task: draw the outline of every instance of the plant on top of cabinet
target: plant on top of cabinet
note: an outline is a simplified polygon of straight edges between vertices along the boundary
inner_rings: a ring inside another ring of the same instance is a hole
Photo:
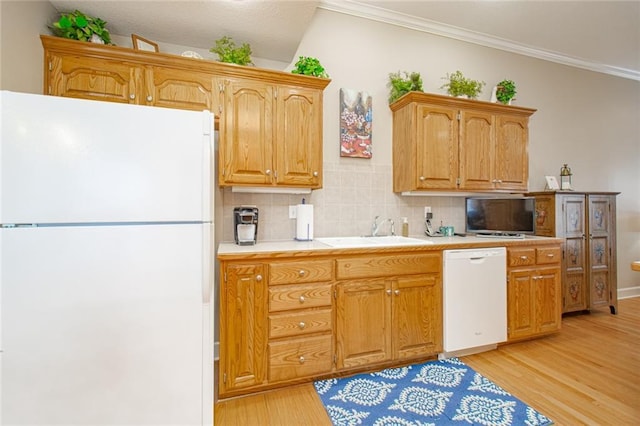
[[[482,91],[482,90],[486,82],[466,78],[461,71],[458,70],[453,73],[448,74],[442,79],[449,81],[441,86],[442,89],[446,89],[448,94],[455,97],[467,97],[471,99],[476,99]]]
[[[317,58],[311,57],[300,56],[298,60],[295,65],[296,68],[291,71],[294,74],[299,74],[318,77],[321,78],[330,78],[325,69]]]
[[[60,37],[82,41],[91,42],[102,44],[112,44],[109,31],[105,27],[106,21],[86,15],[78,10],[68,13],[61,13],[59,20],[53,23],[50,28],[55,35]]]
[[[250,45],[247,43],[243,43],[239,48],[230,36],[224,36],[215,41],[215,47],[210,48],[210,52],[217,54],[220,62],[237,64],[238,65],[254,65],[251,59],[251,55],[252,51]]]
[[[389,81],[388,86],[390,90],[389,95],[389,105],[408,92],[415,91],[423,92],[422,80],[420,73],[416,72],[408,73],[406,71],[402,72],[398,71],[398,72],[389,74]]]
[[[509,104],[514,97],[516,93],[516,87],[515,83],[511,80],[506,79],[499,82],[496,86],[496,91],[495,93],[497,101],[503,104]]]

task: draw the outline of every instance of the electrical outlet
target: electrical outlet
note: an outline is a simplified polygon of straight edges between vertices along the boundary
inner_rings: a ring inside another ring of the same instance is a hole
[[[428,213],[432,213],[431,208],[430,206],[426,206],[425,208],[424,206],[424,216],[426,217]]]
[[[297,206],[295,205],[290,205],[289,208],[289,219],[296,219],[297,217]]]

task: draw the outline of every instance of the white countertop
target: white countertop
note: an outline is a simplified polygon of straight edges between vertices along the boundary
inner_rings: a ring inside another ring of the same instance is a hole
[[[472,245],[476,247],[486,246],[509,245],[514,245],[529,241],[555,241],[559,239],[555,238],[528,236],[524,238],[491,238],[471,236],[434,237],[412,236],[409,238],[417,238],[425,241],[425,245],[419,245],[413,244],[405,246],[401,245],[348,248],[333,247],[316,240],[310,241],[284,240],[267,241],[263,242],[258,241],[255,245],[247,245],[243,246],[230,242],[219,243],[217,256],[247,254],[247,255],[271,252],[296,252],[313,251],[358,250],[363,250],[374,249],[372,250],[407,248],[412,247],[442,249],[453,248],[457,245],[465,246]]]

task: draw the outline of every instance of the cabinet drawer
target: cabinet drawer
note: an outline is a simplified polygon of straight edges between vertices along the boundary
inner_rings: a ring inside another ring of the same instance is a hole
[[[364,257],[358,257],[336,260],[336,275],[337,279],[369,278],[376,278],[384,276],[432,273],[439,273],[441,268],[442,261],[440,252],[417,254],[377,255]]]
[[[291,284],[324,281],[328,281],[332,280],[333,273],[332,260],[308,260],[306,261],[296,261],[271,263],[269,266],[269,278],[270,284]]]
[[[269,338],[276,338],[297,336],[326,331],[331,331],[332,327],[332,320],[331,309],[322,309],[320,310],[308,310],[291,313],[273,314],[269,316]]]
[[[546,247],[542,248],[536,248],[536,264],[548,264],[559,263],[561,260],[561,251],[559,247]]]
[[[331,285],[314,285],[287,286],[269,287],[269,311],[273,312],[323,306],[331,306]]]
[[[301,339],[295,339],[272,343],[269,344],[269,382],[275,382],[331,372],[332,366],[332,349],[331,345],[332,335],[326,335]]]
[[[536,248],[523,248],[521,249],[508,249],[508,266],[521,266],[534,265],[536,261]]]

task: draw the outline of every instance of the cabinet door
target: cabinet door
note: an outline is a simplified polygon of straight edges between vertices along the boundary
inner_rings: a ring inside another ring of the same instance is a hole
[[[220,364],[223,369],[220,382],[220,395],[228,391],[259,385],[265,382],[266,378],[267,320],[267,298],[265,268],[263,264],[240,264],[227,266],[225,270],[226,277],[221,298],[220,330],[221,334],[220,357]]]
[[[536,235],[541,236],[553,237],[556,236],[556,227],[555,215],[556,209],[555,196],[551,194],[552,195],[535,195],[535,202],[536,228]]]
[[[220,138],[219,143],[219,185],[247,184],[254,185],[269,185],[273,183],[273,86],[264,83],[247,80],[223,79],[216,82],[222,85],[221,99],[222,111],[220,112],[219,127]]]
[[[393,285],[392,305],[393,343],[393,351],[394,359],[407,359],[434,354],[442,351],[442,291],[440,275],[420,275],[416,276],[398,278]]]
[[[213,111],[212,95],[213,91],[213,78],[210,74],[191,71],[185,71],[161,67],[154,67],[147,70],[146,87],[144,100],[147,104],[162,107],[200,111],[206,110]]]
[[[47,57],[48,63],[47,86],[44,92],[51,95],[123,103],[139,103],[143,102],[138,94],[143,88],[143,68],[116,60],[99,59],[79,56],[58,54],[48,52]]]
[[[492,114],[475,111],[462,111],[460,127],[460,189],[471,190],[487,189],[492,190],[495,186],[494,178],[495,170],[494,160],[495,156],[494,118]]]
[[[589,270],[590,308],[596,308],[610,305],[612,299],[611,274],[614,273],[612,254],[612,239],[614,234],[612,228],[614,221],[612,214],[611,198],[607,196],[588,195],[589,266]]]
[[[391,359],[391,282],[384,280],[364,280],[360,281],[353,281],[337,284],[336,321],[337,368],[341,369],[366,365]]]
[[[322,112],[321,91],[313,89],[308,89],[283,86],[278,86],[276,98],[275,168],[277,184],[320,188],[322,184]]]
[[[585,245],[586,241],[586,222],[585,199],[584,195],[559,195],[561,211],[561,226],[557,236],[566,238],[563,244],[563,312],[572,312],[588,309],[587,264],[587,253]]]
[[[536,325],[534,306],[534,296],[532,281],[533,272],[529,269],[508,272],[507,299],[507,311],[508,339],[515,339],[523,337],[527,337],[535,333]]]
[[[495,159],[495,175],[494,173],[495,184],[494,188],[498,190],[519,190],[526,191],[528,187],[528,118],[499,115],[496,118]]]
[[[416,189],[457,189],[458,165],[458,130],[459,126],[457,117],[458,111],[451,108],[421,105],[417,109],[417,164]]]
[[[537,270],[532,278],[532,284],[534,287],[535,296],[534,300],[536,319],[536,333],[543,333],[556,331],[560,329],[561,313],[560,309],[561,305],[560,276],[560,272],[559,268],[541,268]]]

